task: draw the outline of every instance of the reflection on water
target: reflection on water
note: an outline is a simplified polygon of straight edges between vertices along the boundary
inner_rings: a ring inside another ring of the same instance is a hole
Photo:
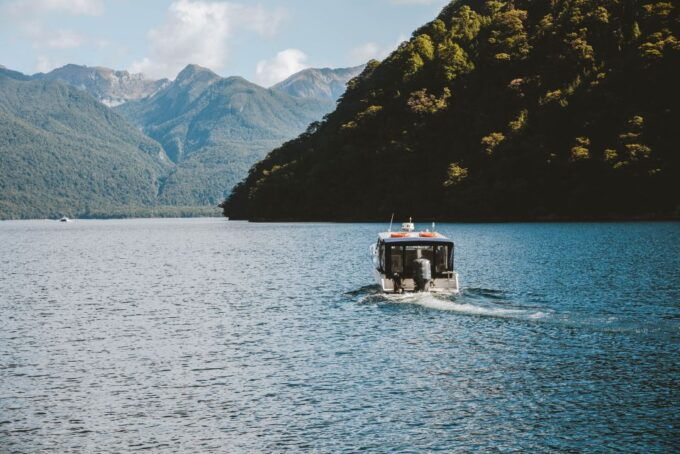
[[[442,232],[455,240],[462,291],[459,295],[382,295],[372,283],[367,247],[381,226],[364,224],[252,224],[211,219],[79,221],[67,224],[46,221],[0,222],[0,452],[127,452],[148,449],[158,452],[319,451],[575,451],[670,452],[677,446],[678,376],[680,329],[680,229],[678,223],[437,225]]]

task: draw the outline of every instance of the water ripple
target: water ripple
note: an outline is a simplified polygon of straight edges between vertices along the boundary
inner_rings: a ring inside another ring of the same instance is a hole
[[[211,219],[165,220],[77,221],[66,226],[48,221],[2,222],[0,228],[3,251],[0,261],[0,452],[359,452],[498,452],[670,452],[676,449],[680,351],[680,230],[677,223],[438,225],[443,232],[457,241],[458,264],[463,290],[459,295],[382,295],[371,281],[371,270],[365,252],[380,226],[365,224],[252,224]]]

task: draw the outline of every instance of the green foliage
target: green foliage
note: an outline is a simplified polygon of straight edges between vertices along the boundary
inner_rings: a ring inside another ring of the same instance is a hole
[[[208,70],[190,65],[168,86],[149,98],[124,104],[115,109],[137,123],[137,128],[84,92],[59,82],[37,81],[16,72],[0,68],[0,218],[58,217],[62,214],[78,217],[125,215],[206,213],[207,207],[215,207],[256,161],[288,139],[304,131],[308,124],[332,109],[333,100],[293,97],[278,90],[267,90],[239,78],[223,79]]]
[[[419,217],[448,219],[634,216],[644,213],[670,213],[680,208],[680,136],[677,82],[680,78],[679,17],[673,2],[592,0],[538,2],[531,0],[486,1],[459,0],[450,3],[434,21],[422,27],[383,62],[373,62],[353,82],[336,109],[312,132],[282,145],[253,167],[222,207],[228,216],[253,219],[383,219],[394,211]],[[368,114],[372,106],[382,107],[375,117]],[[262,173],[279,165],[277,172]]]
[[[590,152],[588,148],[590,145],[590,139],[586,137],[577,137],[575,140],[575,145],[571,149],[571,159],[574,161],[582,160],[590,158]]]
[[[516,118],[508,123],[509,130],[513,133],[519,133],[523,129],[524,129],[527,123],[528,111],[527,109],[522,109]]]
[[[357,115],[357,118],[359,121],[369,119],[376,117],[379,112],[383,109],[382,106],[375,105],[371,105],[365,110]]]
[[[238,77],[222,78],[206,69],[191,65],[178,75],[177,79],[169,86],[150,98],[122,105],[115,109],[160,143],[177,166],[168,176],[158,195],[159,203],[167,205],[217,205],[246,174],[250,166],[287,140],[305,131],[308,125],[331,110],[334,102],[328,99],[294,97],[277,90],[267,90]]]
[[[450,163],[447,173],[447,177],[443,184],[446,187],[452,186],[456,185],[460,183],[468,177],[468,169],[463,167],[458,163]]]
[[[61,217],[64,213],[73,216],[86,216],[105,207],[113,211],[125,212],[152,206],[156,203],[156,197],[165,172],[172,166],[159,144],[141,134],[138,130],[86,93],[58,82],[29,81],[0,74],[0,219]]]
[[[492,155],[497,146],[501,144],[505,139],[505,135],[500,132],[493,132],[486,136],[481,139],[481,143],[484,147],[488,155]]]
[[[447,107],[447,102],[451,95],[450,90],[445,87],[443,94],[439,97],[432,94],[428,94],[427,89],[418,90],[412,93],[407,102],[412,112],[420,114],[433,114]]]

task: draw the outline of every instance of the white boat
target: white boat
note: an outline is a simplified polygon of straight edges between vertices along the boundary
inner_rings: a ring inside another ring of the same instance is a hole
[[[370,249],[375,270],[375,277],[383,292],[401,293],[406,292],[420,292],[459,293],[458,275],[454,268],[454,242],[443,235],[434,231],[434,222],[432,231],[427,230],[416,231],[414,224],[410,221],[402,224],[401,232],[392,232],[391,228],[386,232],[380,232],[376,243],[371,245]]]
[[[72,220],[65,216],[61,218],[60,217],[59,222],[72,222]]]

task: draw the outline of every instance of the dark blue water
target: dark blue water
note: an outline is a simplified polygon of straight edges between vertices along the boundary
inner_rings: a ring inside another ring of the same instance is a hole
[[[372,282],[368,248],[382,224],[252,224],[211,219],[181,220],[78,221],[67,224],[45,221],[1,222],[0,231],[0,452],[239,452],[304,451],[327,452],[513,452],[677,452],[680,435],[680,223],[438,225],[438,230],[456,240],[462,295],[452,297],[380,295]]]

